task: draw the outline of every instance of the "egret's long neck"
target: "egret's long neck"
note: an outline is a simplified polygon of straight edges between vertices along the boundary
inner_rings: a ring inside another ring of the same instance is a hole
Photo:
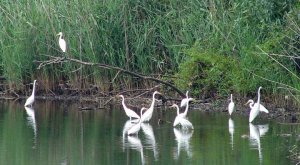
[[[258,91],[258,96],[257,103],[260,104],[260,92],[261,88],[259,88]]]
[[[152,109],[153,110],[155,102],[155,92],[153,95],[153,99],[151,105],[149,109]]]
[[[36,85],[36,81],[34,81],[33,87],[32,96],[36,95],[35,94],[35,90],[36,86],[34,85]]]
[[[232,95],[231,93],[231,102],[233,102]]]
[[[177,111],[177,115],[179,115],[179,108],[180,107],[176,106]]]
[[[122,99],[122,104],[124,108],[126,108],[125,101],[124,97],[122,96],[121,95]]]
[[[187,115],[187,113],[189,106],[189,99],[187,102],[185,112],[184,110],[184,115]]]

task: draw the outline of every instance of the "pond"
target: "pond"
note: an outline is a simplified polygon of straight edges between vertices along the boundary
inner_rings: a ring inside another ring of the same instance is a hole
[[[78,111],[78,104],[69,102],[37,101],[33,109],[23,107],[24,102],[19,102],[1,102],[0,107],[0,164],[22,164],[26,165],[45,164],[129,164],[235,164],[262,164],[266,165],[281,164],[296,164],[287,158],[293,153],[289,152],[293,146],[299,146],[299,125],[280,124],[274,121],[260,118],[256,119],[253,124],[249,124],[246,116],[234,116],[230,120],[226,112],[213,113],[203,112],[193,108],[188,115],[189,121],[193,123],[194,130],[188,130],[179,128],[173,128],[172,123],[176,115],[176,109],[155,109],[153,116],[149,124],[142,124],[138,136],[127,136],[125,132],[127,126],[131,124],[121,107],[113,104],[109,109]],[[164,122],[158,123],[158,119],[163,119]]]

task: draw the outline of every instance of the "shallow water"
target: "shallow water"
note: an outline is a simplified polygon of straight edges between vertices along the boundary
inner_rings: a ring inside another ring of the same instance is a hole
[[[286,157],[292,154],[288,152],[294,145],[299,146],[299,133],[300,125],[291,125],[279,124],[273,121],[265,120],[259,118],[255,120],[254,124],[248,124],[247,116],[234,116],[230,120],[226,112],[214,113],[207,113],[193,110],[188,113],[189,120],[193,123],[194,130],[186,130],[178,128],[173,128],[172,123],[176,115],[176,110],[155,110],[153,118],[149,124],[142,124],[138,136],[126,136],[126,127],[131,124],[120,106],[113,106],[109,109],[93,111],[78,111],[77,104],[61,102],[46,102],[38,101],[33,109],[24,109],[23,103],[1,102],[0,109],[0,164],[69,164],[185,164],[262,164],[266,165],[281,164],[296,164]],[[158,118],[163,119],[163,123],[158,126]]]

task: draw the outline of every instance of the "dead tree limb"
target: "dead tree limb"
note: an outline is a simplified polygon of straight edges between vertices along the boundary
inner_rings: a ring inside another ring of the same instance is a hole
[[[68,61],[84,65],[91,66],[95,66],[99,68],[116,70],[117,71],[122,72],[129,75],[134,76],[141,79],[154,81],[161,84],[165,85],[171,88],[179,94],[180,96],[185,97],[185,94],[180,90],[172,84],[170,83],[157,78],[152,77],[140,74],[140,73],[133,72],[119,67],[106,64],[99,63],[95,63],[83,61],[78,59],[67,57],[59,57],[51,56],[47,55],[50,59],[46,61],[34,61],[40,63],[38,69],[50,64],[55,64],[64,62]]]

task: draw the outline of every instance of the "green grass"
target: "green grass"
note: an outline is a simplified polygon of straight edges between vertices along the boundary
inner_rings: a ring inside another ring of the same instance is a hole
[[[287,80],[286,73],[282,68],[273,66],[275,62],[264,56],[261,61],[255,60],[260,52],[256,45],[266,48],[264,43],[277,38],[273,35],[283,33],[288,36],[294,36],[287,20],[286,13],[299,9],[299,2],[286,0],[281,2],[264,0],[255,3],[243,0],[217,1],[190,1],[186,0],[180,1],[171,0],[161,1],[157,0],[153,1],[134,0],[130,1],[111,0],[98,2],[88,0],[71,2],[59,0],[49,1],[36,1],[30,2],[18,0],[13,3],[9,1],[2,1],[0,5],[0,44],[1,58],[0,74],[7,78],[10,88],[24,90],[24,85],[35,79],[41,80],[46,91],[55,89],[62,80],[66,80],[74,88],[88,87],[92,84],[97,86],[103,91],[107,91],[112,80],[117,75],[115,71],[87,67],[77,70],[81,65],[69,63],[47,66],[37,71],[38,64],[33,61],[48,60],[44,55],[63,56],[59,48],[57,33],[62,31],[68,44],[67,55],[86,61],[103,63],[117,66],[145,74],[160,74],[167,75],[185,72],[182,66],[189,67],[190,63],[199,60],[207,67],[205,71],[208,76],[204,82],[195,82],[200,84],[198,94],[203,90],[214,90],[222,94],[232,91],[247,93],[258,85],[266,82],[249,74],[249,71],[257,71],[250,66],[259,66],[266,65],[259,75],[263,76],[276,68],[276,74],[269,74],[269,78],[276,81],[280,78]],[[144,83],[125,75],[122,75],[113,80],[113,85],[116,89],[123,88],[134,88]],[[241,67],[237,73],[226,72],[228,81],[221,86],[216,87],[218,83],[223,81],[219,77],[221,70],[233,61],[239,64],[232,67]],[[223,60],[224,64],[213,65],[215,60]],[[184,82],[180,83],[176,82],[183,90],[190,86],[184,86]],[[289,67],[293,65],[286,60],[282,60]],[[210,66],[216,66],[215,70],[209,72]],[[280,38],[276,42],[276,45],[284,39]],[[267,52],[276,51],[268,47]],[[213,55],[206,59],[202,55]],[[211,83],[210,87],[205,87],[205,83]],[[290,83],[296,80],[291,80],[284,83]],[[281,48],[278,52],[285,50],[285,48]]]

